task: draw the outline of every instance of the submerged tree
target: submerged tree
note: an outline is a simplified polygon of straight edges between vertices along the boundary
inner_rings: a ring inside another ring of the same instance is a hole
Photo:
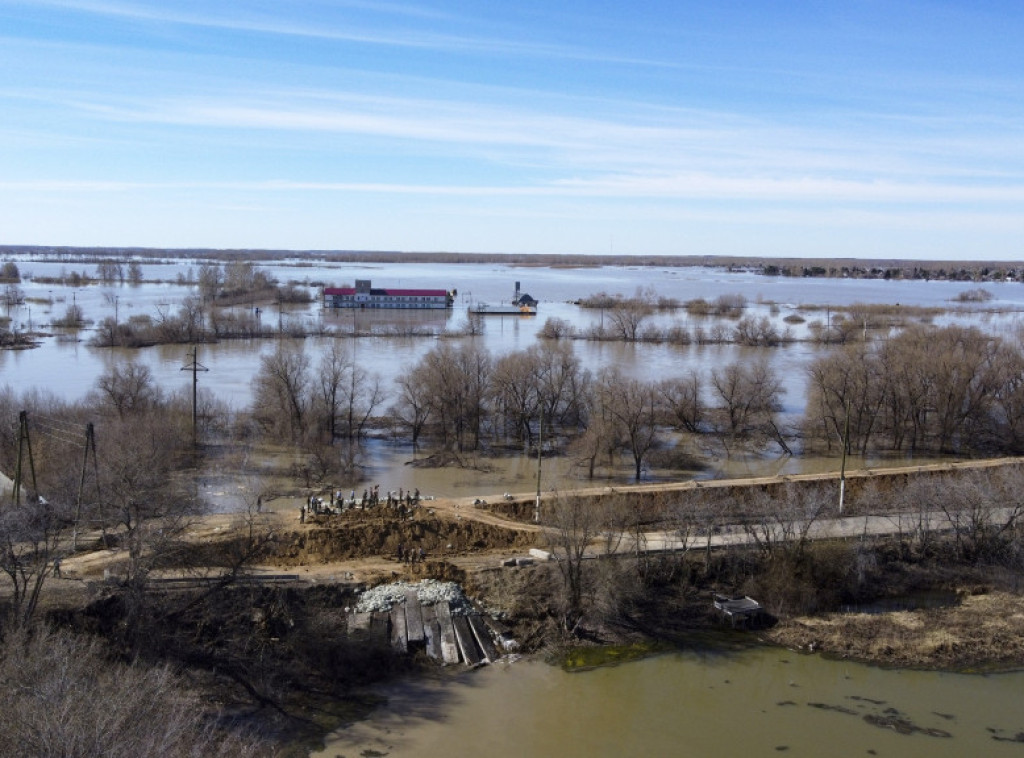
[[[264,428],[294,442],[300,442],[307,433],[308,414],[311,403],[310,392],[312,385],[311,362],[302,347],[281,343],[274,352],[261,358],[260,367],[253,381],[253,415]]]
[[[781,409],[782,383],[767,362],[762,360],[752,363],[736,362],[719,369],[712,370],[709,383],[714,401],[710,415],[712,425],[727,451],[731,450],[736,444],[773,438],[788,453],[788,448],[776,421],[776,415]]]

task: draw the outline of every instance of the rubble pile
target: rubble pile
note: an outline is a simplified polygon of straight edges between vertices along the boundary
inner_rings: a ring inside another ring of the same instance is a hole
[[[443,601],[448,602],[453,613],[464,613],[468,611],[469,604],[458,584],[430,579],[425,579],[415,583],[401,581],[377,586],[362,593],[356,607],[356,612],[388,612],[395,604],[404,603],[406,592],[411,590],[415,592],[422,605],[431,605]]]

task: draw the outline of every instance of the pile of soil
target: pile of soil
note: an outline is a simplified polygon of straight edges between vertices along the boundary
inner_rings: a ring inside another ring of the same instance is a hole
[[[484,507],[491,512],[497,515],[516,521],[524,523],[533,523],[536,511],[536,502],[533,500],[503,500],[498,502],[489,503]]]
[[[365,517],[361,515],[352,518],[336,517],[325,523],[279,535],[269,560],[281,566],[312,565],[369,557],[391,557],[396,555],[400,545],[406,550],[423,550],[430,558],[445,557],[495,549],[525,548],[535,545],[536,534],[511,530],[477,521],[427,517],[413,520],[374,516]]]

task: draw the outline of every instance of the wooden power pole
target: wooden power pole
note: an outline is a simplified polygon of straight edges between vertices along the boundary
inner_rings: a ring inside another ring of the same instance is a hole
[[[206,371],[210,370],[198,362],[198,345],[194,345],[191,354],[191,362],[185,366],[183,366],[180,370],[192,372],[192,445],[194,449],[197,447],[198,436],[197,411],[197,397],[198,371]]]

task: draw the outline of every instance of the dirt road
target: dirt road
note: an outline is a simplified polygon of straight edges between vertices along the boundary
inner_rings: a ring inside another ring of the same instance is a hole
[[[424,499],[418,518],[473,522],[520,535],[515,547],[486,545],[474,550],[434,556],[462,570],[473,571],[500,566],[503,559],[527,555],[527,544],[545,545],[542,526],[506,517],[475,500],[497,503],[507,499],[503,493],[473,497]],[[216,514],[197,518],[188,531],[188,538],[202,543],[226,539],[252,524],[291,538],[331,527],[329,520],[319,524],[300,523],[301,497],[270,500],[259,514]],[[398,562],[391,552],[368,553],[339,560],[317,560],[304,563],[266,564],[252,567],[256,576],[293,575],[303,581],[320,582],[351,581],[372,583],[408,572],[408,565]],[[759,487],[804,482],[835,481],[839,475],[832,473],[728,480],[694,481],[576,489],[564,494],[598,499],[613,494],[641,496],[683,494],[700,489]],[[911,525],[898,515],[820,519],[808,527],[808,539],[866,536],[876,536],[906,532]],[[853,471],[847,473],[847,481],[902,479],[913,476],[968,470],[982,470],[1022,463],[1018,457],[974,461]],[[69,555],[62,564],[65,581],[80,579],[96,580],[117,571],[124,558],[120,550],[100,550]],[[692,535],[686,548],[748,544],[754,539],[740,526],[724,526],[712,535]],[[678,535],[664,532],[649,532],[642,541],[648,551],[683,549]],[[535,493],[513,493],[509,499],[532,504]],[[619,549],[630,553],[636,549],[632,541],[625,539]],[[937,513],[928,517],[939,528],[945,515]],[[776,525],[772,539],[786,538],[781,525]],[[542,496],[541,508],[557,494],[549,492]],[[798,523],[784,527],[799,534],[804,526]],[[594,556],[604,551],[595,545]]]

